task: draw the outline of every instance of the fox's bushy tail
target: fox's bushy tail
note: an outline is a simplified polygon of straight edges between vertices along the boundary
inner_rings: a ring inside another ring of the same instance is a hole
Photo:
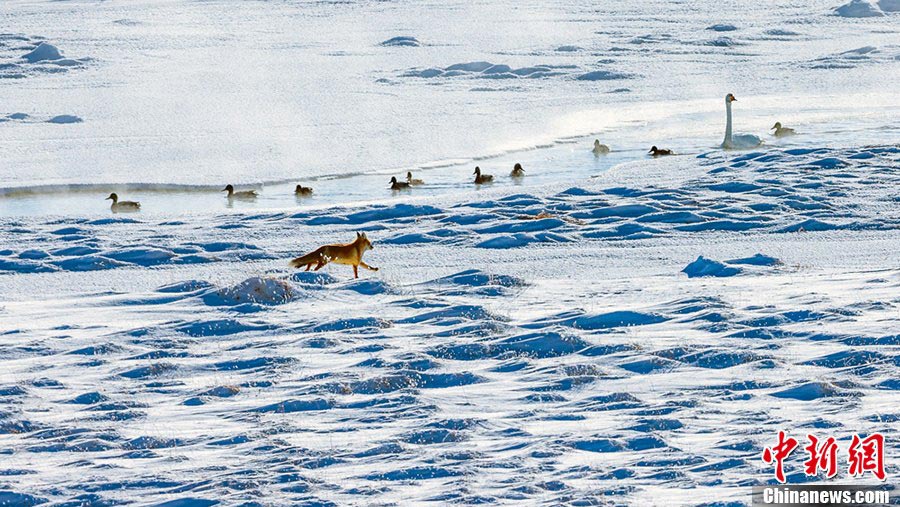
[[[290,267],[299,268],[307,265],[321,262],[321,254],[319,251],[315,251],[300,257],[295,258],[289,262]]]

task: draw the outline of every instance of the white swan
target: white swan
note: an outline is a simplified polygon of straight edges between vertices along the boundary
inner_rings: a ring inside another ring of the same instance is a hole
[[[762,140],[758,136],[750,134],[742,134],[732,135],[732,108],[731,103],[737,100],[732,93],[726,95],[725,100],[727,119],[725,136],[721,147],[725,149],[745,149],[754,148],[762,144]]]

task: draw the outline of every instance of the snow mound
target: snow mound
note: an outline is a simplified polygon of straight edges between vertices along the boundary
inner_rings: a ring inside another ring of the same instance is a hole
[[[883,12],[900,12],[900,0],[879,0],[878,5]]]
[[[41,42],[36,48],[22,57],[24,59],[30,63],[35,63],[45,61],[59,60],[63,58],[57,47],[45,42]]]
[[[600,70],[586,73],[579,76],[575,79],[582,81],[594,81],[617,80],[626,79],[634,77],[630,74],[612,71]]]
[[[578,67],[572,66],[557,66],[542,64],[518,68],[514,68],[505,64],[496,64],[485,61],[474,61],[454,64],[442,69],[433,67],[422,69],[415,68],[407,71],[401,76],[406,77],[433,78],[465,77],[465,76],[491,79],[543,78],[562,74],[561,69],[573,69]]]
[[[884,16],[884,13],[877,7],[865,0],[851,0],[850,2],[834,9],[834,14],[841,17],[850,18],[879,17]]]
[[[723,32],[736,31],[737,27],[731,24],[715,24],[706,28],[707,30],[719,32]]]
[[[422,44],[414,37],[408,36],[397,36],[384,41],[379,44],[382,46],[388,46],[411,47],[418,47]]]
[[[742,271],[738,268],[730,267],[720,262],[699,256],[695,261],[691,263],[682,270],[689,278],[700,277],[728,277],[736,275]]]
[[[725,263],[732,264],[739,264],[761,266],[773,266],[782,264],[779,259],[759,253],[758,253],[750,257],[728,260]]]
[[[64,114],[55,116],[46,121],[47,123],[60,124],[70,124],[79,123],[83,122],[83,119],[77,116]]]
[[[223,288],[209,294],[204,298],[207,304],[224,304],[228,305],[250,303],[273,305],[286,303],[296,298],[296,292],[286,281],[277,279],[261,277],[252,277],[234,286]]]

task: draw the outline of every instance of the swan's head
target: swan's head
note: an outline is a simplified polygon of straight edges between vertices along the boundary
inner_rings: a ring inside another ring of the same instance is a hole
[[[113,200],[115,203],[118,199],[118,197],[116,193],[112,193],[104,200]]]
[[[772,128],[770,129],[778,129],[782,128],[782,124],[780,122],[776,122]]]
[[[732,102],[737,101],[736,97],[732,94],[730,93],[726,95],[725,100],[726,104],[728,104]]]
[[[226,186],[222,191],[232,193],[234,192],[234,188],[233,185],[230,184]]]
[[[600,146],[600,142],[599,139],[595,139],[594,144],[595,147],[599,147]]]
[[[480,175],[481,173],[480,167],[476,166],[475,170],[473,174]]]

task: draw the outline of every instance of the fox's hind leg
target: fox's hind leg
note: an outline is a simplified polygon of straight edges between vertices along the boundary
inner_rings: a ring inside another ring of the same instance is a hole
[[[351,266],[353,267],[354,274],[354,278],[358,278],[358,266],[356,265]]]
[[[310,263],[306,265],[306,267],[305,271],[309,271],[314,264],[315,263]]]
[[[360,263],[359,265],[369,270],[376,271],[378,271],[379,268],[377,267],[373,267],[368,265],[364,262],[360,261]]]

